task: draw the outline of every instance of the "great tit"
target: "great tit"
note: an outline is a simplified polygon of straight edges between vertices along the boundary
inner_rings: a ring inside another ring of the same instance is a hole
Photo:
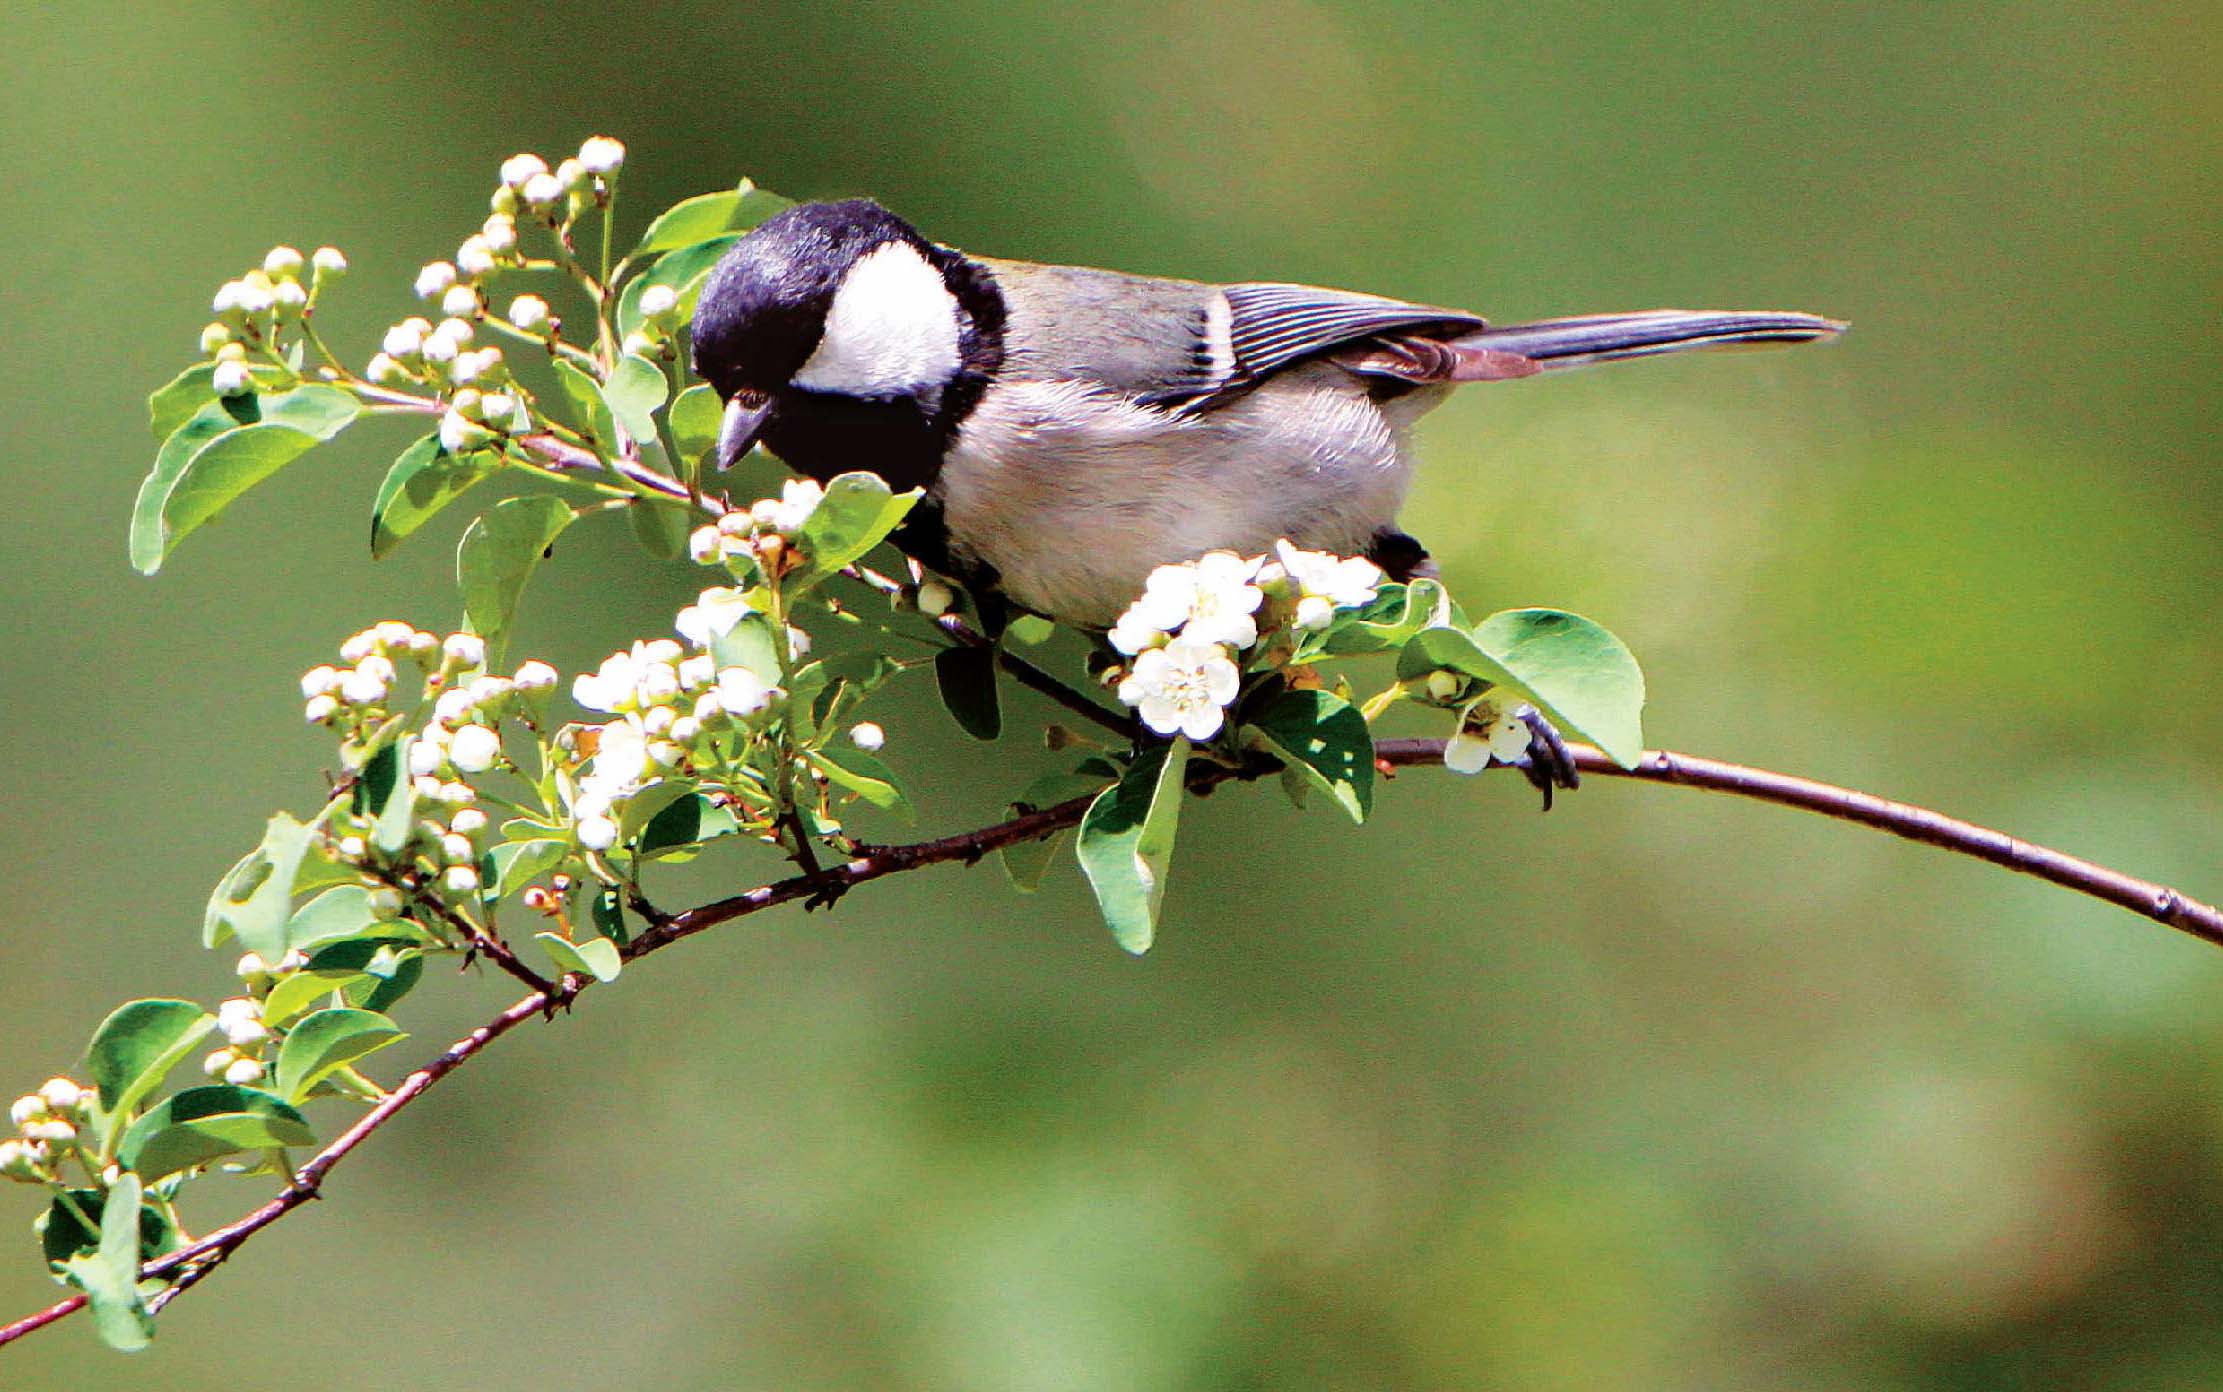
[[[1705,346],[1806,342],[1835,336],[1845,325],[1806,313],[1660,310],[1494,326],[1467,312],[1294,283],[1217,284],[973,256],[932,242],[878,204],[862,199],[793,206],[733,245],[704,283],[692,327],[694,366],[726,403],[716,459],[726,468],[760,441],[791,468],[821,480],[862,468],[928,496],[894,540],[915,559],[982,596],[1088,629],[1111,626],[1155,567],[1219,549],[1258,555],[1284,537],[1304,548],[1369,557],[1396,579],[1429,572],[1426,550],[1396,524],[1414,465],[1410,428],[1457,385]]]

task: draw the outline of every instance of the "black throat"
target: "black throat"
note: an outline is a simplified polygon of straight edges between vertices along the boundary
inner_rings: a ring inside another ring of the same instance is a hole
[[[924,249],[961,309],[958,375],[936,392],[885,399],[866,399],[789,387],[781,391],[761,437],[766,447],[796,471],[821,481],[858,469],[877,473],[896,490],[934,487],[948,444],[977,405],[1003,359],[1006,312],[1003,296],[988,270],[951,249],[935,246]]]

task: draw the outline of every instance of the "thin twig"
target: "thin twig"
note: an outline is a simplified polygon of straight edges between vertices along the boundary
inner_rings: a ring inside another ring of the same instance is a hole
[[[1624,769],[1594,747],[1570,745],[1574,760],[1584,774],[1699,788],[1794,807],[1865,825],[2043,879],[2125,908],[2213,944],[2223,945],[2223,910],[2152,883],[1934,811],[1795,776],[1668,751],[1647,752],[1635,768]],[[174,1279],[154,1300],[165,1303],[198,1282],[256,1233],[316,1196],[329,1172],[362,1142],[447,1075],[520,1023],[568,1004],[592,983],[568,975],[550,989],[527,995],[418,1069],[300,1169],[287,1186],[257,1210],[144,1267],[144,1277]],[[816,874],[798,875],[655,921],[623,950],[627,961],[637,960],[686,936],[787,903],[845,890],[863,882],[935,864],[977,861],[993,850],[1056,833],[1077,824],[1093,799],[1083,796],[966,833],[905,845],[878,847]],[[1377,760],[1386,767],[1440,765],[1444,742],[1432,739],[1390,739],[1376,744]],[[0,1347],[71,1315],[87,1303],[78,1294],[0,1328]],[[1206,772],[1204,784],[1248,777],[1247,769]]]

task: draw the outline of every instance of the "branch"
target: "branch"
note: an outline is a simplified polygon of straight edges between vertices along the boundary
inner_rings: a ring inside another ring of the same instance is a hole
[[[1706,789],[1801,809],[1890,832],[2051,882],[2128,909],[2210,943],[2223,946],[2223,911],[2159,885],[1938,812],[1799,777],[1668,751],[1648,751],[1635,769],[1623,769],[1593,747],[1574,744],[1570,751],[1583,774]],[[443,1078],[519,1024],[569,1004],[593,983],[568,975],[558,983],[522,998],[418,1069],[300,1169],[282,1191],[246,1216],[144,1266],[143,1276],[172,1280],[153,1300],[156,1309],[197,1283],[256,1233],[317,1196],[323,1180],[341,1160]],[[992,851],[1076,826],[1093,798],[1083,796],[965,833],[911,844],[870,848],[843,864],[765,885],[652,923],[624,949],[625,960],[635,961],[690,935],[790,902],[838,892],[879,878],[946,862],[974,863]],[[1377,742],[1376,755],[1383,768],[1441,765],[1443,740],[1391,739]],[[0,1328],[0,1347],[73,1314],[87,1303],[81,1293]],[[1213,768],[1202,774],[1198,788],[1251,776],[1243,770]]]

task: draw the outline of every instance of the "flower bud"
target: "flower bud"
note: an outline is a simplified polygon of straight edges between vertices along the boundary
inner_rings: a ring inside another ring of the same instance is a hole
[[[550,316],[550,306],[546,300],[537,295],[525,294],[512,299],[506,318],[518,329],[528,332],[537,331],[548,323]]]
[[[46,1119],[32,1122],[22,1127],[23,1138],[33,1141],[41,1141],[56,1145],[67,1145],[78,1137],[76,1127],[68,1120],[51,1116]]]
[[[451,831],[459,835],[470,836],[482,831],[488,824],[489,819],[483,811],[476,808],[465,808],[456,812],[451,819]]]
[[[560,199],[567,190],[563,184],[543,167],[542,171],[532,175],[516,186],[520,197],[528,204],[536,208],[545,208]]]
[[[235,966],[235,975],[252,988],[258,983],[267,985],[272,973],[268,963],[259,953],[250,951],[241,955]]]
[[[514,250],[518,241],[518,231],[513,217],[499,213],[493,213],[484,221],[479,236],[489,251],[499,256]]]
[[[261,1017],[261,1006],[255,1001],[245,996],[222,1001],[217,1012],[219,1029],[233,1046],[242,1048],[263,1042],[271,1037]]]
[[[859,749],[869,753],[879,751],[885,744],[885,732],[881,726],[872,722],[862,722],[853,727],[850,732],[850,739]]]
[[[49,1109],[44,1098],[36,1093],[21,1096],[11,1105],[10,1114],[11,1121],[19,1127],[27,1125],[47,1115]]]
[[[458,807],[473,804],[476,799],[475,790],[465,783],[458,781],[441,784],[432,799],[448,806]]]
[[[503,162],[500,167],[500,179],[504,187],[514,189],[519,188],[535,175],[544,174],[549,169],[546,161],[539,155],[527,152],[514,155]]]
[[[344,674],[339,689],[340,700],[346,704],[362,706],[374,705],[383,701],[389,693],[389,680],[381,676],[375,668],[368,670],[360,665]]]
[[[242,1086],[251,1085],[262,1080],[266,1073],[265,1065],[257,1059],[243,1057],[235,1060],[222,1073],[224,1083]]]
[[[203,353],[212,355],[232,342],[231,330],[223,323],[213,322],[204,327],[199,338],[200,349]]]
[[[383,351],[374,355],[366,369],[366,378],[375,385],[392,386],[405,381],[408,375],[407,370],[392,356]]]
[[[220,397],[235,397],[247,394],[253,390],[252,378],[245,363],[238,361],[223,361],[216,364],[211,376],[211,386]]]
[[[583,192],[590,173],[578,159],[567,157],[554,168],[553,176],[559,185],[567,192],[575,194]],[[574,202],[574,210],[579,206]]]
[[[489,204],[491,212],[505,216],[514,216],[519,206],[519,200],[515,189],[505,184],[497,188],[490,197]]]
[[[381,342],[382,354],[398,360],[418,355],[423,347],[425,332],[418,325],[422,322],[415,319],[391,326],[386,332]]]
[[[467,284],[458,283],[448,288],[441,297],[440,302],[443,314],[453,317],[473,315],[479,311],[480,303],[477,292],[473,287]]]
[[[339,839],[334,846],[335,853],[341,860],[349,862],[360,862],[368,852],[367,842],[361,836],[347,836]]]
[[[289,246],[281,245],[270,250],[261,264],[265,274],[273,280],[296,277],[305,263],[305,257],[299,250]]]
[[[629,356],[653,357],[659,349],[659,340],[649,334],[639,331],[626,334],[621,345],[622,352]]]
[[[451,894],[461,895],[473,893],[479,889],[480,881],[476,870],[472,865],[458,864],[449,866],[442,876],[443,887]]]
[[[475,279],[496,270],[496,260],[493,248],[484,234],[473,234],[464,240],[457,252],[455,263],[460,274],[465,277]]]
[[[88,1091],[73,1080],[65,1077],[54,1077],[46,1081],[39,1089],[39,1095],[55,1113],[67,1113],[77,1110],[86,1097]]]
[[[442,296],[457,283],[457,268],[446,260],[426,264],[420,271],[414,283],[415,292],[420,299],[433,300]]]
[[[704,526],[694,530],[689,537],[688,547],[690,556],[699,564],[714,564],[722,555],[722,535],[715,526]]]
[[[0,1142],[0,1177],[21,1182],[41,1182],[44,1159],[42,1148],[27,1141],[11,1139]]]
[[[1455,673],[1439,669],[1428,674],[1426,681],[1426,692],[1431,699],[1439,701],[1454,700],[1465,687],[1465,681]]]
[[[514,688],[526,692],[538,692],[552,689],[558,684],[559,674],[550,664],[537,660],[530,660],[518,668],[513,679]]]
[[[205,1056],[202,1065],[203,1074],[213,1079],[221,1078],[225,1072],[240,1056],[237,1050],[227,1046],[218,1049]]]
[[[434,332],[452,340],[459,348],[472,342],[476,335],[475,327],[469,319],[457,317],[444,318],[440,324],[435,327]]]
[[[457,731],[450,745],[449,756],[457,769],[465,773],[483,773],[493,768],[502,753],[499,737],[495,731],[485,726],[469,725]]]
[[[486,658],[485,640],[481,635],[467,632],[449,634],[442,642],[442,651],[446,659],[466,668],[476,668],[484,665]]]
[[[626,154],[625,145],[613,138],[598,135],[588,138],[580,147],[577,158],[582,167],[591,174],[606,177],[615,175],[623,165]]]
[[[670,314],[676,307],[678,302],[678,292],[667,284],[655,284],[647,287],[642,293],[638,302],[639,311],[645,318],[658,319]]]
[[[451,408],[443,415],[439,428],[439,437],[442,447],[451,455],[460,454],[484,447],[494,440],[494,434],[483,426],[466,418],[457,410]]]
[[[272,291],[276,307],[283,313],[297,313],[308,304],[308,291],[293,279],[278,282]]]
[[[459,863],[469,863],[474,859],[475,853],[473,845],[467,836],[452,832],[440,838],[441,853],[449,861]]]
[[[937,580],[927,579],[917,587],[917,604],[920,613],[929,617],[938,617],[948,612],[954,602],[954,594],[950,587]]]
[[[381,921],[389,921],[400,917],[404,904],[403,894],[391,885],[377,885],[367,890],[367,905],[374,919]]]
[[[321,725],[330,720],[340,710],[340,701],[332,694],[320,694],[309,699],[304,705],[304,722],[314,725]]]
[[[320,278],[335,278],[345,274],[349,268],[349,263],[343,253],[336,247],[327,245],[318,247],[310,259],[316,276]]]
[[[521,896],[521,901],[524,907],[535,912],[551,913],[557,905],[557,898],[544,886],[535,885],[527,888]]]
[[[576,828],[578,841],[582,847],[592,851],[608,850],[618,839],[619,829],[616,823],[606,816],[591,816],[581,820]]]
[[[328,693],[338,684],[341,674],[331,665],[319,665],[303,675],[300,682],[300,692],[305,699]]]
[[[668,733],[672,740],[683,745],[691,744],[699,738],[702,732],[701,722],[691,715],[681,716],[674,720]]]

